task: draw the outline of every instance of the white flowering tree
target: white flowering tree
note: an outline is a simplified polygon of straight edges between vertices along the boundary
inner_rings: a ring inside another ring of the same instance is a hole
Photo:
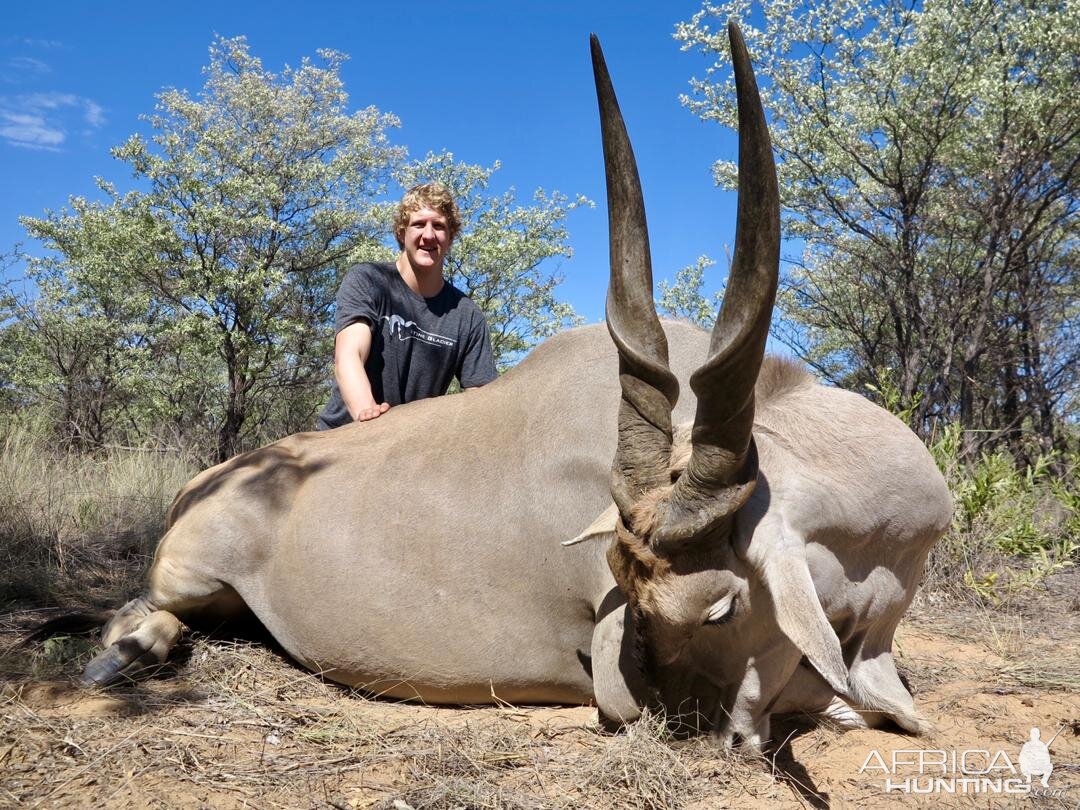
[[[721,304],[723,295],[722,291],[715,292],[711,299],[703,292],[705,270],[715,264],[715,260],[703,255],[692,265],[688,265],[677,272],[673,283],[664,279],[659,282],[659,296],[657,300],[658,309],[666,315],[676,318],[681,318],[709,329],[713,327]]]
[[[740,19],[761,85],[777,155],[786,235],[802,254],[787,259],[780,300],[785,317],[777,336],[827,378],[848,385],[896,386],[899,406],[912,414],[915,427],[930,430],[939,419],[961,419],[970,451],[987,442],[1023,445],[1023,435],[1036,437],[1046,446],[1061,442],[1061,417],[1077,381],[1077,211],[1080,146],[1080,5],[1065,0],[1003,3],[986,0],[877,0],[778,0],[759,6],[746,0],[710,4],[677,30],[677,39],[718,59],[684,103],[700,117],[733,127],[736,119],[724,25],[729,17]],[[722,161],[714,168],[719,184],[735,187],[735,165]]]
[[[147,118],[153,132],[149,140],[136,134],[112,153],[130,166],[140,190],[121,196],[103,182],[108,204],[72,199],[70,210],[22,220],[29,234],[55,252],[49,257],[30,260],[28,275],[43,287],[37,310],[79,302],[87,317],[68,320],[101,342],[131,349],[123,328],[97,318],[100,301],[129,294],[137,306],[121,322],[146,321],[153,324],[153,378],[145,384],[159,387],[158,406],[211,422],[219,461],[237,452],[243,435],[258,432],[258,422],[291,405],[309,415],[310,403],[295,404],[295,395],[310,398],[314,383],[322,381],[330,353],[325,326],[341,269],[365,253],[380,234],[373,203],[404,151],[388,144],[385,131],[398,122],[370,107],[351,114],[339,73],[342,55],[320,51],[321,66],[307,60],[278,74],[267,71],[242,39],[217,39],[211,45],[205,85],[196,98],[179,89],[160,93],[156,113]]]

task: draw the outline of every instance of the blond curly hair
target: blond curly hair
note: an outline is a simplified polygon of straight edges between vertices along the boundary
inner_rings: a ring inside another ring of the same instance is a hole
[[[399,203],[394,224],[394,234],[400,249],[404,247],[404,234],[412,213],[425,208],[438,212],[446,218],[450,242],[452,242],[462,227],[460,212],[448,188],[440,183],[425,183],[414,186],[407,191]]]

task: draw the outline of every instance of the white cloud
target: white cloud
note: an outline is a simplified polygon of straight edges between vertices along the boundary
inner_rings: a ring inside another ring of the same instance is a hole
[[[63,43],[58,40],[54,40],[30,38],[23,37],[22,44],[31,47],[46,49],[57,49],[63,47]]]
[[[0,137],[12,145],[26,148],[59,151],[58,147],[65,139],[65,132],[48,125],[42,116],[8,111],[0,109]]]
[[[56,109],[66,106],[72,106],[78,104],[78,97],[72,94],[65,94],[54,92],[40,93],[25,95],[20,97],[21,101],[29,107],[40,109]]]
[[[75,95],[56,92],[47,92],[24,95],[20,97],[22,103],[32,108],[53,110],[65,107],[80,106],[81,98]]]
[[[81,130],[86,134],[104,125],[106,120],[102,106],[92,100],[69,93],[50,92],[25,95],[6,98],[0,97],[0,137],[10,145],[19,147],[55,151],[65,142],[68,133],[79,123],[76,117],[81,112],[82,123],[90,128]]]
[[[96,103],[88,99],[84,99],[84,106],[85,110],[84,115],[86,123],[93,128],[101,127],[105,123],[105,119],[102,107]]]
[[[43,61],[32,57],[22,56],[15,56],[7,60],[7,67],[23,73],[30,73],[38,75],[42,75],[50,73],[52,69],[50,65]]]

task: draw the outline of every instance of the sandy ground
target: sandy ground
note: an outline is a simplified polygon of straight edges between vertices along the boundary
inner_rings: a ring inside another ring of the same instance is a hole
[[[331,807],[335,808],[506,807],[865,807],[921,805],[976,807],[1020,806],[1080,808],[1080,597],[1075,576],[1008,613],[925,601],[902,626],[896,642],[900,662],[922,711],[937,726],[934,735],[918,739],[887,730],[840,731],[796,719],[774,723],[775,748],[766,758],[749,759],[716,750],[707,739],[670,741],[655,722],[612,737],[594,728],[595,708],[572,707],[448,709],[369,700],[312,677],[260,644],[197,640],[186,647],[187,658],[171,671],[130,687],[103,692],[80,691],[68,681],[16,674],[10,655],[0,693],[0,807]],[[1045,741],[1058,732],[1049,753],[1054,767],[1046,790],[1003,796],[983,790],[964,795],[954,777],[983,778],[975,772],[993,766],[988,778],[1021,779],[1019,751],[1034,727]],[[886,779],[923,788],[943,769],[932,764],[947,756],[945,779],[929,797],[886,789]],[[13,641],[25,617],[8,617],[5,641]],[[957,774],[950,760],[966,753],[967,774]]]

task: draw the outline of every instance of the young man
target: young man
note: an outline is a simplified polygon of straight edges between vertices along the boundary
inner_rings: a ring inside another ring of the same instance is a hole
[[[455,376],[465,390],[483,385],[497,378],[486,321],[476,304],[442,277],[443,262],[460,226],[460,215],[448,190],[440,184],[423,184],[408,190],[399,205],[394,232],[401,251],[395,264],[364,263],[349,270],[337,295],[335,354],[335,375],[330,400],[318,417],[317,427],[322,431],[356,421],[375,419],[395,405],[444,394]]]

